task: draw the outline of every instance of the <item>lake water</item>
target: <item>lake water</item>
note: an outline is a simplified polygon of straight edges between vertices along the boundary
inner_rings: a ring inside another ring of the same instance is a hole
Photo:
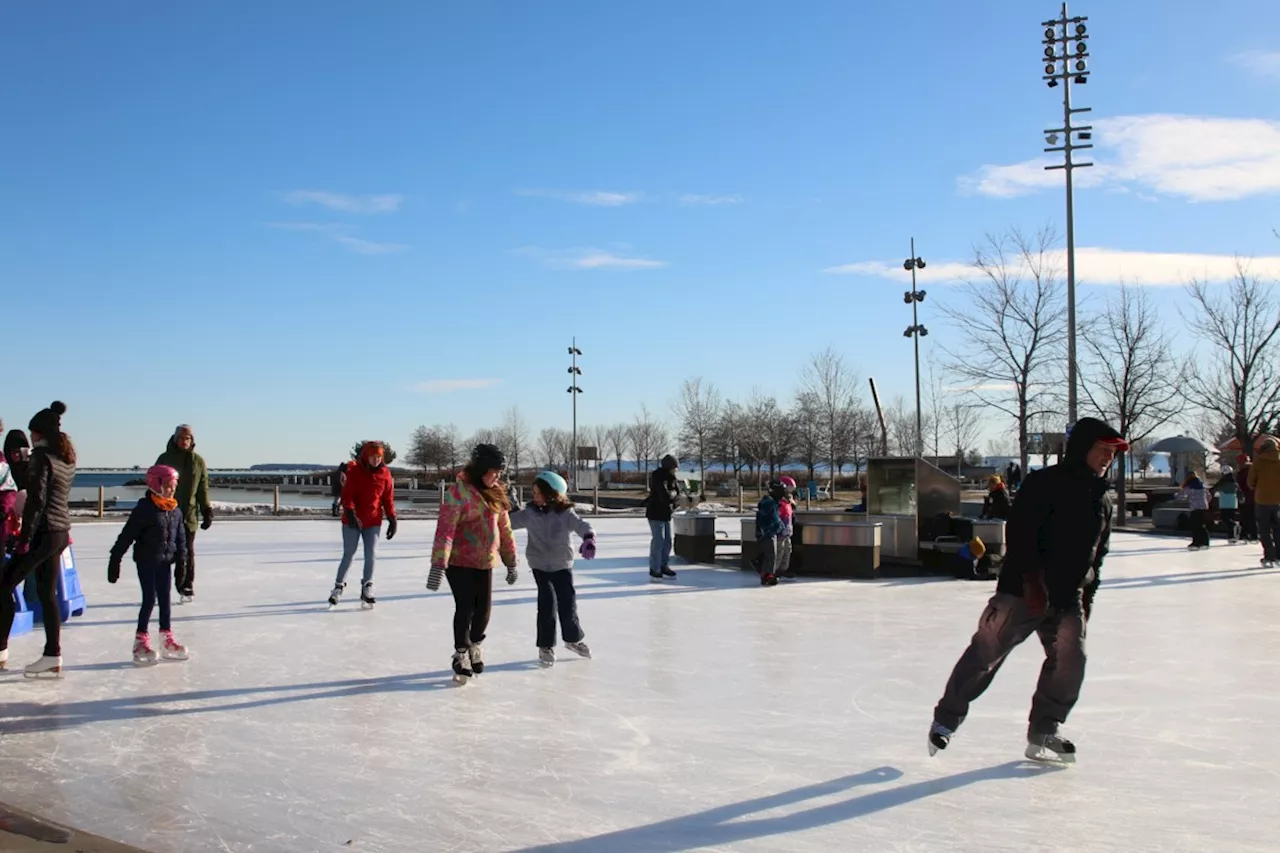
[[[145,487],[124,485],[130,481],[141,479],[145,472],[140,470],[127,472],[77,472],[70,495],[71,501],[97,501],[99,486],[103,487],[106,499],[116,498],[118,508],[130,508],[145,495]],[[264,486],[262,490],[210,488],[210,500],[215,503],[244,504],[270,504],[273,499],[272,486]],[[281,492],[281,506],[315,508],[327,508],[332,504],[329,495],[309,495]],[[210,475],[225,474],[240,477],[253,477],[253,472],[226,472],[210,471]],[[272,476],[292,472],[271,472]]]

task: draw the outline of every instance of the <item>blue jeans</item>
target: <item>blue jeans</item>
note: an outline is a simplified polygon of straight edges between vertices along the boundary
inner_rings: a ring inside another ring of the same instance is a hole
[[[657,575],[669,567],[669,560],[672,548],[672,526],[670,521],[649,520],[652,538],[651,542],[649,560],[649,570],[651,575]]]
[[[364,549],[364,556],[362,584],[369,583],[373,579],[376,551],[376,544],[381,532],[381,525],[368,527],[361,530],[342,524],[343,556],[337,571],[335,586],[342,585],[353,560],[358,545],[363,539]]]

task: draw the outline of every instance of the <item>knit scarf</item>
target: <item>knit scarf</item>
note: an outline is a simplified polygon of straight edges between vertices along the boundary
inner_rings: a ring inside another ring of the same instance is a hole
[[[177,508],[177,502],[175,498],[164,498],[151,492],[150,497],[155,506],[162,511],[169,511]]]

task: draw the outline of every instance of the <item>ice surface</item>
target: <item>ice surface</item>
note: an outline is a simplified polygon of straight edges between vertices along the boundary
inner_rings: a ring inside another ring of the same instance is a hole
[[[62,682],[0,680],[0,800],[153,851],[548,851],[622,853],[661,851],[1275,851],[1280,833],[1280,748],[1275,719],[1280,702],[1280,572],[1258,568],[1255,545],[1186,553],[1185,541],[1117,535],[1090,633],[1090,673],[1068,732],[1080,746],[1080,764],[1067,771],[1030,766],[1021,759],[1027,707],[1042,655],[1034,640],[1015,652],[948,751],[930,760],[925,741],[932,708],[978,617],[992,584],[937,580],[860,582],[809,580],[762,590],[748,572],[681,566],[677,582],[651,586],[646,573],[647,528],[642,520],[606,518],[598,522],[600,559],[577,569],[581,617],[596,658],[584,661],[563,650],[553,670],[536,666],[534,583],[524,568],[515,588],[498,582],[484,677],[462,689],[449,684],[451,598],[423,589],[433,521],[404,521],[395,542],[380,544],[377,610],[361,613],[354,594],[333,614],[324,609],[338,555],[338,525],[330,520],[220,521],[198,536],[197,600],[175,610],[177,636],[193,649],[193,660],[136,670],[129,662],[138,591],[128,568],[117,586],[105,583],[105,557],[119,524],[79,524],[73,536],[90,610],[63,634],[67,676]],[[18,666],[40,654],[40,631],[12,643]]]

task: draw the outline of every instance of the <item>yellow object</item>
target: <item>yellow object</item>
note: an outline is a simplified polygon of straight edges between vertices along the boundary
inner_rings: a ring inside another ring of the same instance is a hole
[[[998,475],[990,475],[988,482],[989,489],[995,489],[999,487],[1003,484],[1002,478]]]
[[[981,539],[976,536],[969,544],[970,551],[975,559],[980,559],[985,555],[986,549],[985,545]]]

